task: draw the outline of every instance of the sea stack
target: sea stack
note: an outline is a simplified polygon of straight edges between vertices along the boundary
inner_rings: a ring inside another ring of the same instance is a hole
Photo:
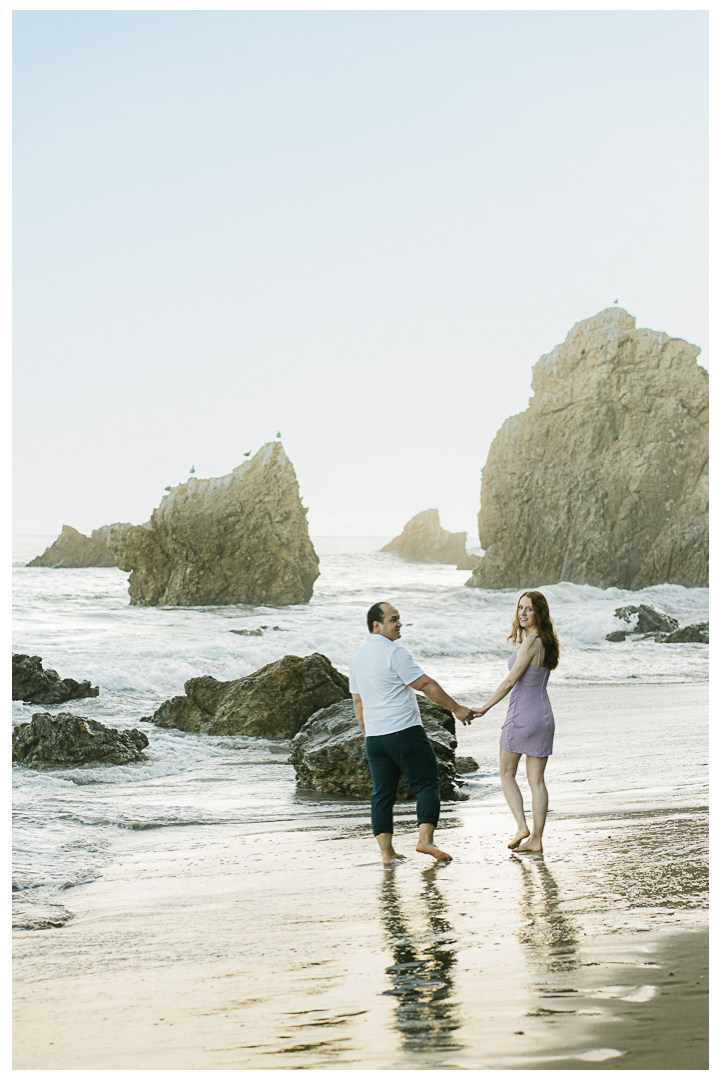
[[[223,477],[207,479],[192,478],[166,494],[147,525],[114,531],[110,538],[120,569],[131,572],[129,582],[131,605],[191,606],[245,604],[282,606],[309,602],[318,573],[318,559],[308,534],[306,510],[302,505],[295,470],[278,441],[264,445],[255,456]]]
[[[108,546],[111,530],[127,527],[123,525],[107,525],[93,531],[89,537],[70,526],[63,524],[60,536],[45,551],[27,564],[28,567],[68,568],[113,567],[118,566],[113,550]]]
[[[441,527],[437,509],[428,509],[414,516],[405,526],[402,532],[382,548],[382,552],[396,552],[415,559],[425,559],[448,564],[456,564],[458,569],[475,569],[480,559],[467,553],[466,548],[467,532],[451,533]]]
[[[667,582],[691,587],[708,585],[708,372],[696,363],[700,348],[664,333],[635,327],[635,319],[622,308],[610,308],[573,326],[564,343],[535,363],[532,384],[534,394],[526,411],[507,420],[493,441],[482,477],[479,535],[485,554],[467,585],[488,588],[538,587],[562,581],[635,590]]]

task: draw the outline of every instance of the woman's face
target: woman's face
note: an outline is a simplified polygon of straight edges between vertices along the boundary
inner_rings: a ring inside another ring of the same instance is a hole
[[[535,626],[535,617],[532,605],[532,601],[528,596],[523,596],[519,599],[517,612],[519,624],[521,628],[526,630]]]

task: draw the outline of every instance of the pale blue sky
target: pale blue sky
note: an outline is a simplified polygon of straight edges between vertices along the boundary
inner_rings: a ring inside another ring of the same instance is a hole
[[[114,520],[146,521],[167,483],[227,472],[281,429],[317,534],[394,534],[413,513],[434,505],[447,528],[475,530],[481,469],[498,426],[527,405],[532,365],[579,321],[618,301],[644,326],[678,335],[707,348],[707,12],[62,12],[15,13],[15,532],[57,532],[65,522],[85,531]]]

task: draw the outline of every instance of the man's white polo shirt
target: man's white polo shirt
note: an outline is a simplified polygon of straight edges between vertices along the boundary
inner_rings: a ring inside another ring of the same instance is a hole
[[[422,723],[414,689],[409,684],[422,676],[424,672],[403,647],[378,633],[369,635],[350,660],[350,692],[361,696],[366,736],[372,736],[388,734]]]

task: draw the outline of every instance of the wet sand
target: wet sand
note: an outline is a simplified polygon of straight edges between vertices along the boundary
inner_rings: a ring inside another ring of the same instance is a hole
[[[72,889],[73,919],[62,928],[15,934],[15,1069],[690,1069],[707,1068],[706,813],[701,807],[591,815],[551,814],[544,858],[514,857],[505,846],[510,835],[508,814],[499,808],[468,802],[445,808],[439,839],[456,858],[442,867],[414,852],[412,816],[406,806],[399,817],[397,844],[408,862],[384,871],[362,812],[355,820],[328,818],[320,828],[209,826],[127,832],[118,844],[117,857],[100,880]]]

